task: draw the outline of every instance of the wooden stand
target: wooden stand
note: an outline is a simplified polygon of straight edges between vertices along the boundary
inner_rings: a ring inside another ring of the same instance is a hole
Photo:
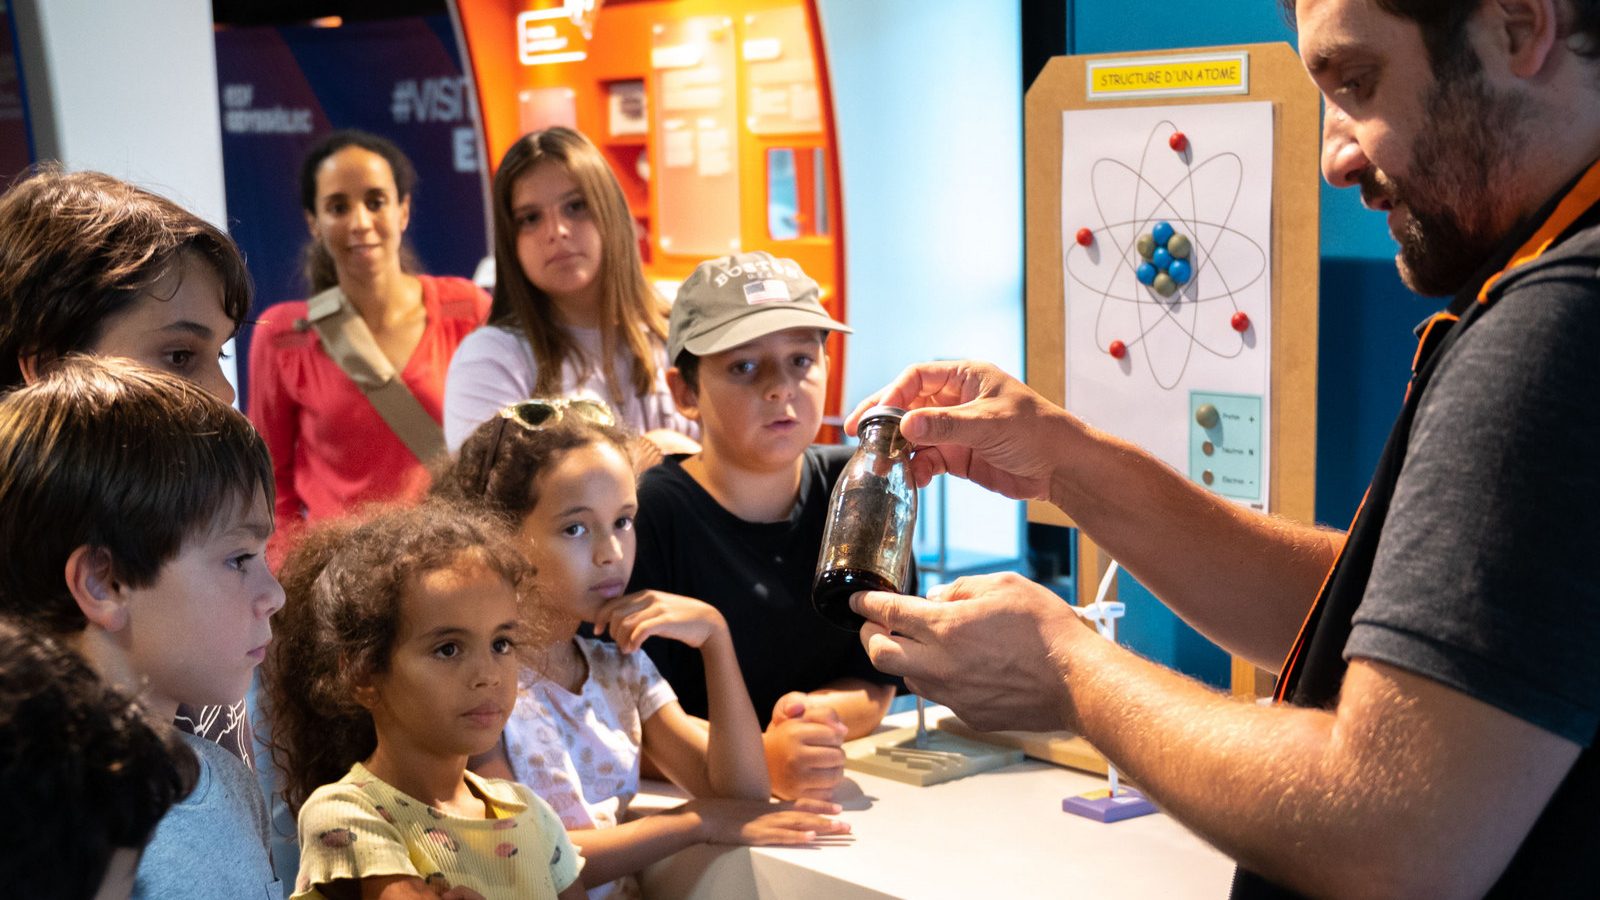
[[[1086,739],[1070,731],[1038,732],[1009,731],[985,732],[973,728],[952,715],[940,723],[941,729],[969,739],[1018,749],[1028,757],[1081,771],[1104,776],[1108,773],[1107,761]]]
[[[845,744],[846,768],[917,786],[928,786],[1021,762],[1023,752],[947,733],[940,727],[928,729],[926,747],[916,747],[916,727],[901,728],[866,736]]]

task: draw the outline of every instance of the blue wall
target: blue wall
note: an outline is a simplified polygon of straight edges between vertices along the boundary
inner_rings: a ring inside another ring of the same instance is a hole
[[[1324,184],[1321,199],[1321,246],[1316,514],[1318,521],[1343,528],[1353,515],[1401,401],[1415,341],[1410,328],[1443,304],[1414,296],[1400,284],[1393,262],[1394,246],[1382,218],[1362,208],[1354,190],[1337,191]],[[1069,52],[1083,54],[1294,40],[1274,0],[1212,0],[1202,14],[1185,14],[1185,8],[1151,0],[1083,0],[1069,5]],[[1118,592],[1130,609],[1120,631],[1125,642],[1146,655],[1217,684],[1227,683],[1227,657],[1182,623],[1131,578],[1122,577]]]
[[[848,317],[856,332],[849,339],[844,388],[847,409],[914,362],[939,358],[985,358],[1014,373],[1022,374],[1022,104],[1019,6],[983,0],[870,0],[818,0],[832,86],[843,195]],[[1020,541],[1020,506],[965,482],[951,481],[945,514],[951,545],[967,553],[1016,558]]]

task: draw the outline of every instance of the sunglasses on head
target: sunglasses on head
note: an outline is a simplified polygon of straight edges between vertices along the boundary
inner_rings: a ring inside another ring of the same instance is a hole
[[[513,421],[531,430],[560,422],[569,414],[589,423],[607,427],[614,426],[616,422],[615,414],[608,404],[588,398],[562,398],[548,399],[540,398],[522,401],[503,408],[497,415],[503,420]]]
[[[613,427],[618,423],[611,406],[602,402],[585,398],[538,398],[521,401],[503,408],[495,417],[495,429],[489,450],[483,458],[478,481],[487,489],[489,473],[493,471],[507,422],[513,422],[530,432],[561,422],[569,415],[584,422],[603,427]]]

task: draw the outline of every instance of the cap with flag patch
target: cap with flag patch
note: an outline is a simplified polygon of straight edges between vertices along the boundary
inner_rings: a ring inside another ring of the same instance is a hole
[[[699,265],[680,287],[671,311],[668,342],[668,359],[674,362],[684,349],[700,357],[727,350],[769,334],[793,328],[809,328],[850,333],[850,328],[832,318],[821,304],[819,286],[792,260],[776,257],[762,250],[710,260]]]

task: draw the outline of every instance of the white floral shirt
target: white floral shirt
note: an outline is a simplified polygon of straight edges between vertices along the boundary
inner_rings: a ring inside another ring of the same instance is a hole
[[[588,664],[588,676],[576,694],[530,670],[525,670],[515,706],[505,730],[506,749],[516,781],[528,787],[553,807],[568,830],[612,827],[620,821],[639,788],[642,724],[677,696],[644,653],[622,654],[614,644],[575,636],[574,641]],[[636,883],[630,878],[589,891],[590,898],[638,896]]]

